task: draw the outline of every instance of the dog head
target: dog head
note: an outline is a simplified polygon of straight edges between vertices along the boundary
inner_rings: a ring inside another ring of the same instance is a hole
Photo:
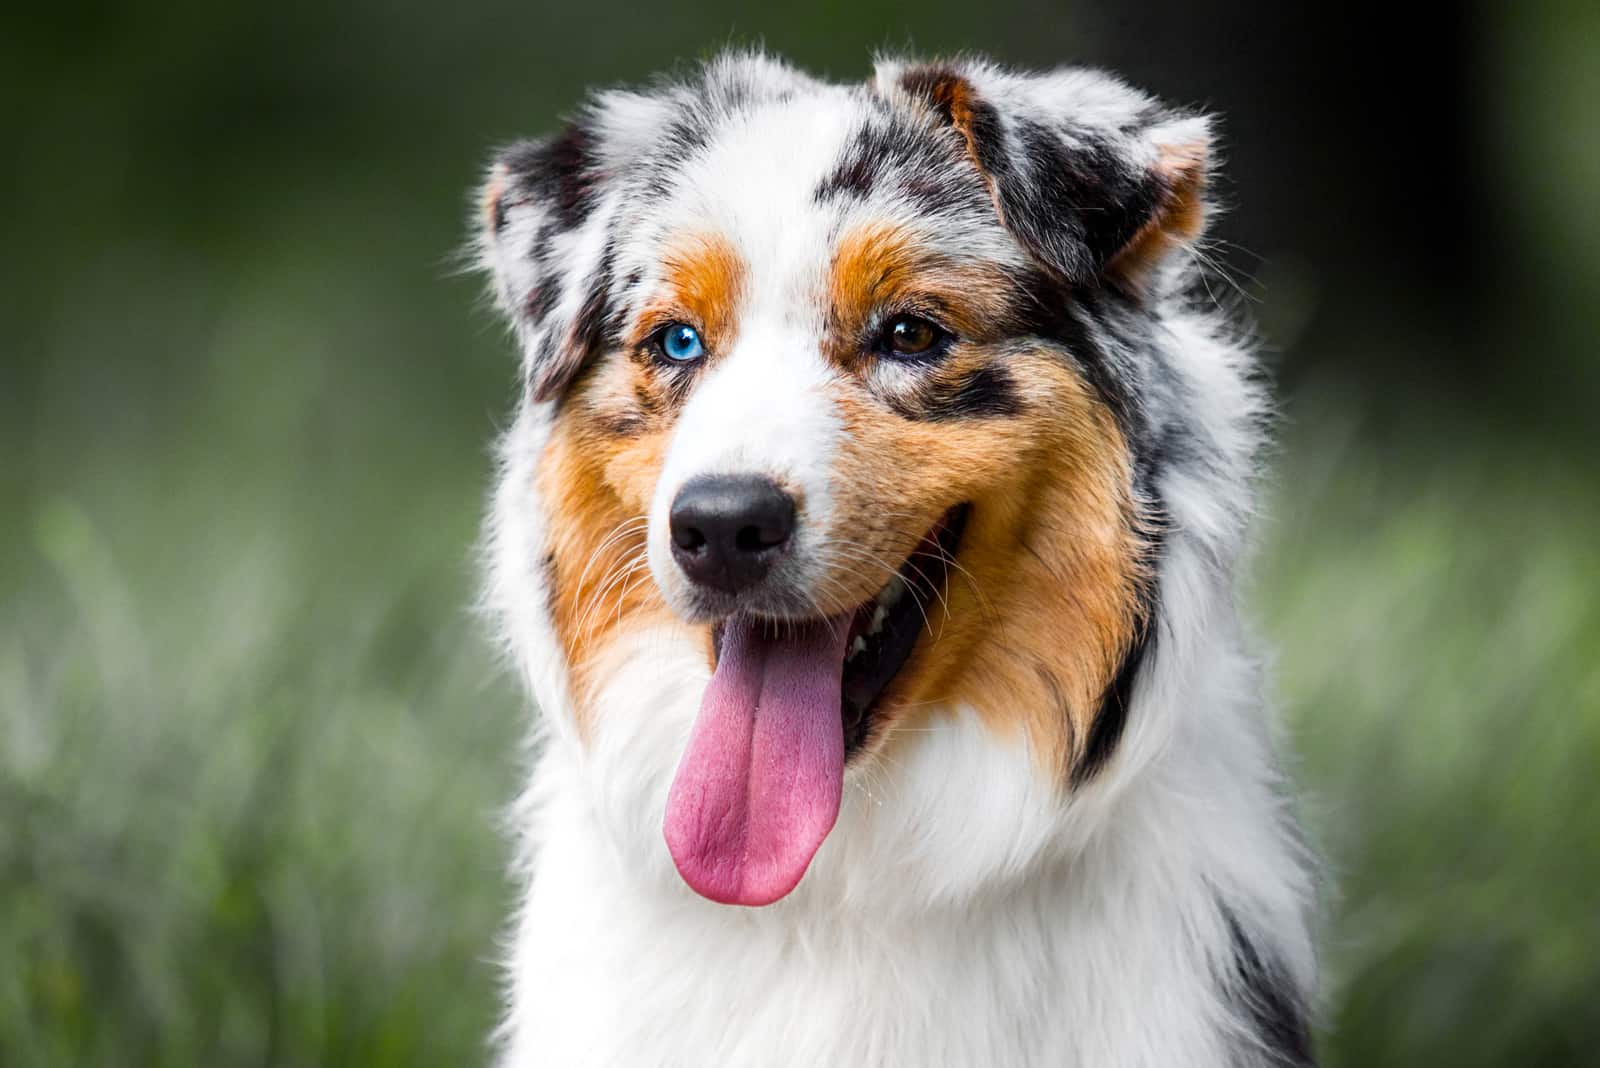
[[[1065,788],[1091,774],[1114,748],[1149,626],[1152,552],[1161,518],[1147,479],[1164,434],[1147,398],[1171,387],[1146,343],[1204,218],[1208,126],[1093,71],[1019,75],[983,63],[881,64],[866,86],[827,86],[761,56],[714,60],[693,80],[644,92],[602,92],[555,138],[510,146],[494,163],[482,197],[481,252],[523,351],[524,417],[543,425],[538,457],[503,492],[541,502],[540,542],[513,547],[536,565],[579,736],[603,730],[623,660],[693,647],[705,682],[692,728],[684,727],[666,811],[666,838],[679,871],[698,892],[719,901],[763,905],[791,891],[836,821],[847,765],[871,763],[939,709],[967,708],[994,734],[1019,740],[1042,777]]]

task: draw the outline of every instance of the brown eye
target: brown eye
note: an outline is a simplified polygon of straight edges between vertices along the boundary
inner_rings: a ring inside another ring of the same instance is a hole
[[[932,322],[917,316],[901,315],[892,319],[886,324],[882,337],[883,349],[892,354],[900,356],[922,356],[928,354],[948,338],[948,334]]]

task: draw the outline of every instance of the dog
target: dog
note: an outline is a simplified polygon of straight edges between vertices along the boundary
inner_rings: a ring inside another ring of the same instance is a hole
[[[521,348],[520,398],[503,439],[484,541],[489,609],[539,712],[530,785],[513,810],[522,905],[513,923],[500,1065],[1302,1066],[1313,1064],[1315,870],[1295,826],[1234,589],[1269,411],[1244,333],[1196,292],[1213,148],[1210,117],[1169,107],[1097,70],[1020,73],[975,57],[934,63],[882,58],[865,84],[828,84],[760,52],[731,52],[645,90],[596,93],[558,134],[500,150],[482,187],[475,253]]]

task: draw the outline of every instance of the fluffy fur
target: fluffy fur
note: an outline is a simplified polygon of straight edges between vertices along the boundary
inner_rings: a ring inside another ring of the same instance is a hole
[[[1264,411],[1247,351],[1216,313],[1187,299],[1205,208],[1208,120],[1170,109],[1096,71],[1017,74],[984,62],[881,62],[868,85],[824,85],[766,56],[721,56],[684,81],[597,95],[560,135],[502,151],[483,190],[480,257],[523,350],[523,392],[505,437],[486,536],[490,607],[539,712],[532,783],[513,811],[524,900],[514,926],[501,1065],[867,1065],[1295,1066],[1312,1064],[1306,1014],[1314,989],[1310,872],[1283,800],[1257,673],[1234,607],[1235,574],[1247,527]],[[664,526],[672,494],[697,473],[759,469],[802,500],[802,528],[762,611],[776,618],[835,614],[869,598],[946,508],[970,502],[971,522],[915,651],[852,743],[839,819],[794,892],[764,909],[713,904],[684,886],[662,839],[665,800],[715,659],[709,632],[730,606],[707,602],[674,567]],[[903,306],[941,320],[956,339],[939,361],[905,362],[862,355],[876,321]],[[651,330],[693,320],[714,355],[693,373],[651,358]]]

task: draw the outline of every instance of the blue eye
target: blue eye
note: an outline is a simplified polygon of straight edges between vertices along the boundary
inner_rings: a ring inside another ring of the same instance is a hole
[[[670,361],[682,363],[692,362],[704,356],[704,346],[698,331],[693,327],[684,323],[674,323],[667,326],[660,334],[658,344],[664,356]]]

